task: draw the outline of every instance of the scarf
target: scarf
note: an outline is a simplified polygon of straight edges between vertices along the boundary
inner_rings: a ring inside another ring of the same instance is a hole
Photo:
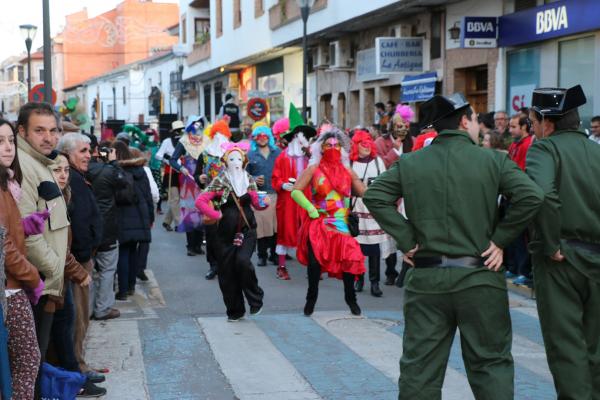
[[[320,162],[319,167],[331,184],[334,190],[344,197],[350,196],[351,190],[351,181],[352,181],[350,173],[341,161],[341,150],[333,148],[324,151]]]
[[[22,190],[20,186],[16,180],[14,178],[14,172],[10,169],[8,169],[9,178],[7,183],[8,189],[17,204],[20,202],[22,195]]]

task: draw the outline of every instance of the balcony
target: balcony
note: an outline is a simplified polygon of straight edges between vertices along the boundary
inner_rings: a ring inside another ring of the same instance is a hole
[[[188,65],[193,65],[201,61],[209,59],[211,55],[211,43],[210,39],[204,42],[198,42],[193,45],[193,51],[188,55],[187,60]]]
[[[269,24],[271,31],[293,22],[301,18],[301,12],[295,0],[279,0],[276,4],[269,9]],[[316,0],[310,12],[311,14],[319,11],[327,7],[327,0]]]
[[[209,8],[210,6],[210,0],[192,0],[189,2],[189,6],[195,8]]]

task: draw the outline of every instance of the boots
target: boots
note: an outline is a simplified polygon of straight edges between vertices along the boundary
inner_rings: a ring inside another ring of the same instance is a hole
[[[364,274],[360,274],[358,278],[354,284],[356,294],[357,293],[359,293],[363,291],[364,285]]]
[[[404,286],[404,282],[405,276],[407,272],[410,267],[410,265],[404,262],[403,261],[401,270],[396,281],[396,286],[400,288],[401,288]]]
[[[377,297],[381,297],[383,293],[382,292],[379,287],[380,275],[380,257],[378,253],[377,255],[369,256],[368,260],[369,270],[369,279],[371,283],[371,289],[370,291],[372,296]]]
[[[373,281],[371,282],[370,291],[372,296],[377,297],[381,297],[383,293],[382,292],[379,287],[379,282],[375,281]]]
[[[355,290],[354,289],[354,285],[355,275],[348,273],[343,273],[344,293],[345,300],[350,309],[351,313],[356,316],[361,315],[361,310],[357,303],[356,298]]]

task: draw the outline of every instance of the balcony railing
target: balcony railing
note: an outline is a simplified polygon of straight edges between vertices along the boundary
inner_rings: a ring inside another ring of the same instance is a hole
[[[187,60],[188,65],[192,65],[204,60],[209,59],[211,55],[211,41],[209,40],[203,43],[195,43],[193,47],[193,51],[188,55]]]
[[[293,22],[301,18],[300,8],[298,6],[295,0],[279,0],[276,4],[269,9],[269,24],[271,31]],[[328,0],[316,0],[310,12],[313,13],[319,11],[327,7]]]

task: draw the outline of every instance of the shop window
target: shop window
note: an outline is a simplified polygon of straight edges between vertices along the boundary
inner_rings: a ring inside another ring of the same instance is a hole
[[[440,12],[434,12],[431,16],[431,32],[430,49],[431,59],[441,58],[441,50],[442,40],[441,36],[442,30],[442,20],[443,14]]]
[[[590,128],[590,122],[593,112],[594,91],[595,83],[594,71],[595,65],[594,61],[595,57],[595,36],[590,36],[572,40],[568,40],[559,42],[559,78],[558,83],[559,87],[569,88],[575,85],[580,84],[584,89],[587,100],[586,104],[579,108],[580,115],[583,127]]]
[[[515,114],[521,107],[530,107],[532,93],[535,88],[539,86],[540,76],[540,47],[531,47],[509,52],[507,57],[508,61],[507,64],[508,68],[507,73],[507,100],[506,109],[509,114]]]

